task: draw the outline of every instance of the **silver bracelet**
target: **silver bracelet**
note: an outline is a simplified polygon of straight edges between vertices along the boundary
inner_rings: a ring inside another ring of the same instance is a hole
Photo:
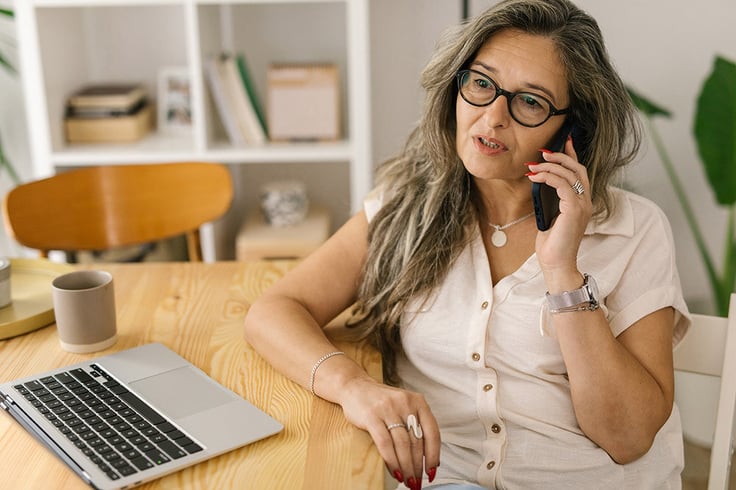
[[[582,303],[584,304],[554,309],[550,309],[549,313],[553,314],[573,312],[590,311],[595,311],[601,306],[597,303],[593,304],[587,303]]]
[[[322,363],[331,357],[338,355],[344,355],[345,353],[341,351],[336,351],[326,354],[318,359],[312,368],[310,376],[309,385],[310,390],[313,396],[317,396],[314,390],[314,386],[315,376],[316,372]]]

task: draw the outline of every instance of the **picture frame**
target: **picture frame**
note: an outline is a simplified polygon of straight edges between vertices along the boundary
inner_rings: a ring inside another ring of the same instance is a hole
[[[188,69],[184,67],[166,67],[159,70],[157,94],[157,123],[159,132],[171,134],[178,134],[190,132],[192,127],[191,82]]]

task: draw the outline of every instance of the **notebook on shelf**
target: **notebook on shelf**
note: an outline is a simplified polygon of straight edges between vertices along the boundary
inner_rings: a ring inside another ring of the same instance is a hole
[[[147,482],[280,432],[284,427],[267,414],[224,387],[189,362],[162,344],[152,343],[50,371],[0,384],[0,407],[56,455],[89,485],[101,489],[119,489]]]

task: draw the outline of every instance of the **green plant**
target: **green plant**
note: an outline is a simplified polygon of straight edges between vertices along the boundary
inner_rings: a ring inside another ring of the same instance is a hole
[[[671,117],[671,113],[630,89],[629,93],[634,103],[643,115],[652,140],[683,209],[688,224],[691,230],[708,275],[717,313],[727,317],[730,295],[736,288],[736,241],[735,237],[736,215],[736,63],[716,55],[711,73],[704,82],[698,97],[693,129],[701,162],[718,204],[728,209],[727,228],[722,270],[718,271],[707,247],[701,230],[693,212],[690,200],[654,123],[656,116]]]
[[[5,169],[13,182],[17,184],[20,182],[20,178],[12,165],[5,155],[2,144],[2,140],[0,140],[0,170]],[[8,59],[0,49],[0,66],[12,74],[17,73],[14,67]],[[12,10],[4,8],[0,8],[0,15],[10,18],[14,18],[14,13]]]

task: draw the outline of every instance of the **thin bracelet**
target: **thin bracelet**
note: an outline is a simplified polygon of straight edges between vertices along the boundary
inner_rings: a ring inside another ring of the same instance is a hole
[[[338,355],[344,355],[345,353],[341,351],[335,351],[327,354],[318,359],[312,368],[310,376],[309,385],[310,390],[312,395],[316,396],[314,389],[315,375],[317,370],[323,362],[332,357]]]

